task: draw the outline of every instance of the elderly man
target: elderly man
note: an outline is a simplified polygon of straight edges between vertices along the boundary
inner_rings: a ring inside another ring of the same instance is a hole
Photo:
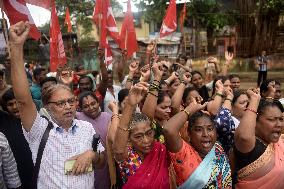
[[[10,27],[9,34],[11,53],[11,71],[13,87],[16,99],[20,105],[19,110],[25,136],[31,149],[33,161],[35,165],[33,187],[42,188],[66,188],[71,189],[80,188],[89,189],[94,188],[94,177],[93,168],[102,168],[105,162],[104,153],[104,149],[102,145],[97,139],[95,130],[90,123],[75,119],[76,107],[76,101],[73,93],[70,88],[64,85],[53,85],[46,90],[42,95],[42,102],[43,106],[48,112],[52,119],[48,120],[40,116],[36,109],[31,96],[24,68],[23,53],[23,46],[30,30],[30,25],[26,22],[20,22]]]

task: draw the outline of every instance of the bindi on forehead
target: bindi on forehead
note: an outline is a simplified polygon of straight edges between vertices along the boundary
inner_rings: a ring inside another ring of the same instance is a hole
[[[87,96],[83,98],[83,103],[85,104],[89,104],[94,102],[98,102],[91,96]]]

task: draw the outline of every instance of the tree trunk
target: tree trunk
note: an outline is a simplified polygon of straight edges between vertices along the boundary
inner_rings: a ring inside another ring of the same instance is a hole
[[[215,49],[213,44],[214,40],[213,35],[214,30],[213,28],[209,28],[208,26],[207,31],[207,35],[208,49],[208,53],[211,54],[216,54],[216,47]]]
[[[249,0],[251,1],[243,0],[236,0],[239,8],[241,17],[238,22],[239,34],[238,32],[237,51],[239,56],[245,57],[249,57],[256,56],[260,54],[262,50],[273,51],[276,41],[275,41],[277,26],[278,28],[279,13],[274,11],[270,10],[266,12],[263,11],[263,6],[268,0],[259,0],[260,6],[256,8],[257,0]],[[254,12],[256,14],[250,14]]]

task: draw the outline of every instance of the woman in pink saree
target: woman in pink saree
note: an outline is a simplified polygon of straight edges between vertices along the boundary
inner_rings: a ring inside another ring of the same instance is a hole
[[[138,83],[131,88],[131,89],[121,117],[119,126],[117,128],[113,148],[114,156],[119,165],[121,176],[124,184],[123,189],[170,189],[169,178],[169,173],[168,168],[169,164],[167,156],[167,152],[165,146],[154,139],[155,132],[150,124],[151,122],[149,118],[143,114],[139,113],[134,113],[136,107],[144,97],[147,91],[147,84],[143,83]]]
[[[247,93],[249,95],[250,99],[249,105],[235,133],[235,145],[234,149],[235,163],[238,175],[238,181],[236,185],[237,189],[284,189],[284,135],[280,135],[284,125],[282,113],[277,103],[270,99],[261,99],[259,91],[255,89],[256,90],[248,90]]]

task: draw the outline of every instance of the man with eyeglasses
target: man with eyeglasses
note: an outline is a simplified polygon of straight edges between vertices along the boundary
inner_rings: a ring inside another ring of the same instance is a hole
[[[40,117],[33,102],[29,89],[28,83],[23,65],[23,46],[30,30],[30,25],[26,22],[20,22],[10,27],[9,31],[11,54],[11,71],[13,87],[16,99],[20,105],[19,108],[24,134],[29,144],[32,154],[33,162],[35,165],[33,184],[33,188],[72,188],[76,189],[80,188],[89,189],[94,188],[94,175],[93,168],[98,169],[102,168],[105,164],[104,151],[105,149],[99,141],[95,131],[91,124],[87,122],[75,119],[76,107],[77,102],[72,91],[68,86],[59,84],[53,85],[45,90],[42,94],[42,102],[43,106],[47,111],[50,116],[50,120]]]

